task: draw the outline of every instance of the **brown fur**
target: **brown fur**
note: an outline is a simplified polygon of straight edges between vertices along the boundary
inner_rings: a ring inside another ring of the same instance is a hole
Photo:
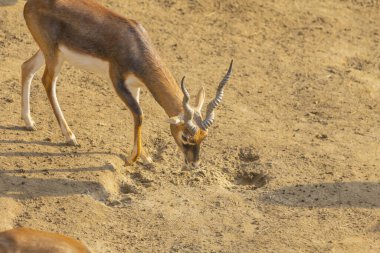
[[[114,69],[113,74],[124,76],[132,73],[142,80],[148,89],[170,117],[177,115],[182,112],[182,93],[173,77],[154,49],[146,32],[142,25],[131,19],[126,19],[91,0],[30,0],[25,4],[24,15],[28,26],[37,43],[46,56],[55,56],[58,44],[63,44],[72,50],[97,57],[109,62]]]
[[[0,233],[0,253],[90,253],[94,251],[92,251],[80,241],[62,235],[34,230],[26,228],[18,228]]]
[[[28,0],[24,9],[24,15],[28,28],[44,55],[46,64],[43,81],[46,91],[63,133],[70,144],[76,144],[76,140],[64,118],[57,101],[54,97],[54,80],[58,75],[62,61],[60,54],[59,46],[63,45],[73,51],[101,59],[109,63],[109,74],[116,91],[132,113],[134,117],[134,148],[132,154],[128,160],[129,164],[135,162],[142,153],[145,157],[141,141],[141,130],[143,115],[139,103],[125,86],[124,82],[129,75],[133,75],[143,82],[155,99],[165,111],[169,117],[180,115],[183,111],[182,101],[183,95],[181,90],[171,74],[156,52],[145,29],[137,21],[125,18],[111,11],[91,0]],[[171,126],[172,133],[177,143],[191,162],[195,159],[199,159],[200,144],[207,134],[201,133],[194,138],[197,145],[196,150],[192,148],[185,152],[182,141],[177,137],[183,126]],[[22,80],[26,80],[28,62],[25,62]]]

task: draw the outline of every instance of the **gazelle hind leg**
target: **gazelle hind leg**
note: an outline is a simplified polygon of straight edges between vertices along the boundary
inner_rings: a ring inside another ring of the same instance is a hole
[[[58,56],[53,59],[46,60],[46,65],[44,74],[42,80],[47,94],[55,115],[57,119],[63,134],[66,139],[66,142],[70,145],[78,145],[75,136],[72,132],[67,123],[65,119],[62,111],[59,104],[56,94],[56,83],[58,78],[59,72],[63,63],[63,59]]]
[[[34,76],[37,71],[44,65],[45,61],[43,53],[40,50],[28,60],[22,64],[21,70],[22,74],[21,76],[22,94],[22,101],[21,108],[22,114],[21,116],[25,123],[28,130],[36,130],[35,123],[32,118],[30,112],[30,94],[31,84]]]

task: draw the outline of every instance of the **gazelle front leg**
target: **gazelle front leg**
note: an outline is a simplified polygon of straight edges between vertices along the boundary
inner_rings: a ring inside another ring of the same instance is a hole
[[[22,118],[25,122],[26,126],[28,130],[36,130],[35,123],[32,118],[30,112],[30,90],[32,81],[35,74],[40,68],[44,65],[45,61],[43,53],[39,50],[36,54],[31,57],[30,59],[23,63],[21,68],[22,70],[21,82],[22,86],[22,102],[21,106],[22,114]]]
[[[137,102],[139,104],[141,84],[133,75],[129,77],[124,81],[125,88],[126,87],[131,93],[131,94]],[[146,151],[142,145],[141,147],[141,151],[140,156],[142,159],[144,164],[150,164],[153,162],[151,157]],[[133,157],[133,151],[132,154],[129,158],[130,161],[132,161]],[[134,149],[135,150],[136,148],[136,140],[135,138]],[[141,138],[141,133],[140,135],[140,140]]]
[[[56,94],[56,84],[58,77],[59,72],[63,63],[63,59],[57,56],[52,59],[46,59],[46,65],[44,74],[42,80],[43,83],[50,102],[61,129],[62,132],[66,139],[66,142],[70,145],[78,145],[75,136],[72,132],[67,123],[65,119],[59,104]]]
[[[127,106],[131,112],[133,116],[134,120],[134,144],[132,152],[130,156],[128,157],[126,162],[129,164],[134,164],[141,155],[144,163],[152,163],[152,160],[148,154],[143,150],[141,134],[142,128],[143,113],[141,108],[139,104],[139,95],[140,89],[135,82],[135,78],[131,76],[124,78],[126,79],[120,78],[113,81],[116,91],[120,97]]]

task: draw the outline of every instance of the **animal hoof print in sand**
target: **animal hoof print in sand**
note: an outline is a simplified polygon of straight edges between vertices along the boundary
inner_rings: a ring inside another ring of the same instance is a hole
[[[270,178],[268,174],[261,172],[254,172],[242,171],[242,172],[238,174],[235,178],[235,184],[239,186],[244,186],[256,189],[263,187],[269,182]]]

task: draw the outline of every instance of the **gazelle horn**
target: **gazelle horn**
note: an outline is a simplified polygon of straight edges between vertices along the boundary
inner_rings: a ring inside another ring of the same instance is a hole
[[[213,124],[215,115],[214,111],[221,102],[222,101],[224,88],[228,81],[232,73],[233,59],[230,64],[229,68],[225,76],[220,83],[217,89],[216,95],[214,99],[208,104],[206,114],[205,120],[201,123],[200,127],[205,131]]]
[[[185,77],[183,77],[181,83],[181,88],[184,95],[183,99],[184,117],[184,121],[185,125],[189,132],[193,135],[197,132],[199,128],[193,122],[194,113],[194,109],[191,107],[189,103],[190,97],[189,93],[186,88],[184,83]]]

